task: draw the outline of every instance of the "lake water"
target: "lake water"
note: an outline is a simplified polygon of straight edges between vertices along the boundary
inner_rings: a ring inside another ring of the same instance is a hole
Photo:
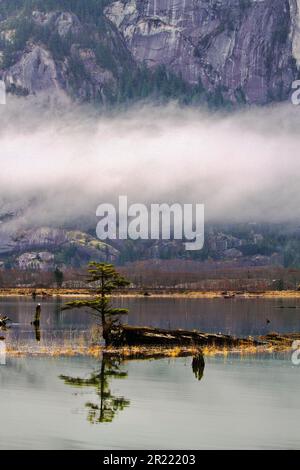
[[[194,374],[191,366],[192,358],[183,358],[118,362],[113,358],[27,356],[23,357],[7,357],[6,365],[0,366],[0,449],[204,449],[252,448],[269,449],[300,449],[299,433],[300,409],[299,405],[300,367],[292,364],[290,352],[257,354],[252,356],[229,355],[205,358],[205,367],[200,381]],[[300,310],[296,308],[276,308],[281,306],[290,307],[299,306],[299,301],[249,300],[143,299],[124,299],[119,303],[130,308],[128,322],[174,328],[178,327],[244,335],[255,335],[274,330],[287,332],[300,331]],[[50,339],[52,334],[57,339],[89,330],[92,321],[83,313],[60,312],[60,302],[50,299],[42,302],[41,346],[44,338]],[[35,305],[31,300],[9,298],[0,300],[1,311],[9,315],[14,322],[13,329],[3,333],[9,342],[16,339],[35,342],[35,333],[30,325]],[[266,318],[271,321],[266,326]]]
[[[104,406],[107,412],[102,422],[100,418],[100,386],[83,385],[79,387],[65,382],[60,376],[80,377],[87,380],[101,369],[101,360],[83,357],[61,358],[29,357],[8,359],[7,365],[0,368],[0,412],[1,418],[0,449],[135,449],[177,449],[228,448],[293,449],[300,448],[299,435],[300,408],[299,403],[300,369],[292,365],[289,357],[280,356],[234,357],[207,358],[203,377],[199,382],[192,373],[191,358],[165,359],[146,361],[130,361],[121,365],[119,370],[128,374],[121,379],[110,379],[109,388],[110,396]],[[120,408],[115,404],[122,402],[125,406]],[[94,404],[92,412],[87,403]],[[118,410],[110,413],[110,407]]]
[[[122,297],[114,300],[117,306],[129,309],[129,315],[124,315],[124,321],[132,325],[159,327],[169,329],[196,329],[205,332],[230,334],[240,336],[255,336],[273,331],[282,332],[300,332],[300,299],[290,299],[286,300],[274,299],[219,299],[157,298],[130,298]],[[11,335],[27,338],[33,337],[33,330],[30,326],[37,302],[41,303],[42,312],[41,319],[41,328],[45,334],[54,337],[66,332],[75,334],[79,331],[84,331],[92,325],[93,320],[86,312],[77,310],[61,312],[61,308],[64,302],[61,298],[55,299],[49,298],[45,300],[39,299],[34,301],[29,298],[0,298],[0,314],[7,314],[15,324]]]

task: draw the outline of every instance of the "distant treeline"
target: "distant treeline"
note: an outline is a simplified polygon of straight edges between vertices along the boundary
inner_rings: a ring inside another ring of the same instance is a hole
[[[170,271],[169,264],[163,265],[156,269],[149,262],[149,269],[142,263],[134,263],[118,268],[119,272],[131,281],[131,285],[127,290],[140,290],[144,293],[148,290],[176,290],[180,291],[189,290],[209,291],[226,290],[257,292],[272,290],[298,290],[300,283],[300,270],[270,267],[241,269],[217,269],[209,271],[198,266],[198,271],[194,272],[183,271]],[[8,270],[1,269],[0,274],[0,288],[23,287],[36,288],[57,288],[57,276],[54,271],[28,271],[12,269]],[[85,280],[86,269],[66,269],[63,273],[62,288],[79,289],[88,287]]]

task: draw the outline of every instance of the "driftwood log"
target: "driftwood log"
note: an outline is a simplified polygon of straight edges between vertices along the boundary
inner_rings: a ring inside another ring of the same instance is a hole
[[[4,327],[6,327],[8,322],[12,322],[11,321],[7,316],[3,316],[5,317],[0,317],[0,327],[6,328]]]
[[[218,346],[238,347],[245,346],[257,346],[264,343],[250,338],[236,338],[230,335],[202,333],[197,331],[177,330],[167,330],[149,327],[136,327],[125,325],[119,325],[113,328],[109,334],[108,343],[113,346],[139,346],[143,345],[156,346],[209,346],[213,345]]]
[[[276,348],[277,347],[280,349],[293,347],[292,346],[293,342],[299,340],[300,340],[300,333],[284,333],[282,334],[274,332],[263,336],[261,336],[257,339],[265,344],[271,345],[272,346]]]

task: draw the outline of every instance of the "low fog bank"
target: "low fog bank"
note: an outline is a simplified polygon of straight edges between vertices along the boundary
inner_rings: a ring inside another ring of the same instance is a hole
[[[275,222],[296,221],[300,214],[300,193],[299,189],[300,167],[299,149],[300,143],[300,108],[287,104],[264,108],[254,108],[229,114],[187,108],[183,109],[171,104],[163,108],[147,105],[132,108],[126,111],[110,112],[101,115],[91,108],[72,105],[58,109],[43,105],[29,99],[9,97],[7,105],[0,106],[0,148],[1,162],[0,185],[0,213],[18,210],[19,225],[49,225],[62,226],[94,217],[98,204],[105,202],[116,203],[118,195],[127,195],[130,203],[180,202],[205,203],[206,222]]]

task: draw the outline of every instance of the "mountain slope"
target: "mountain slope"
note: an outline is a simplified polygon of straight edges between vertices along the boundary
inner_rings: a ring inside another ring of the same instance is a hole
[[[83,101],[98,101],[102,103],[114,103],[139,98],[177,98],[184,102],[207,102],[217,105],[242,102],[260,104],[287,99],[291,89],[291,84],[298,76],[297,65],[300,61],[300,27],[299,2],[295,0],[140,0],[74,0],[0,0],[0,75],[11,92],[28,95],[41,92],[73,98]]]

